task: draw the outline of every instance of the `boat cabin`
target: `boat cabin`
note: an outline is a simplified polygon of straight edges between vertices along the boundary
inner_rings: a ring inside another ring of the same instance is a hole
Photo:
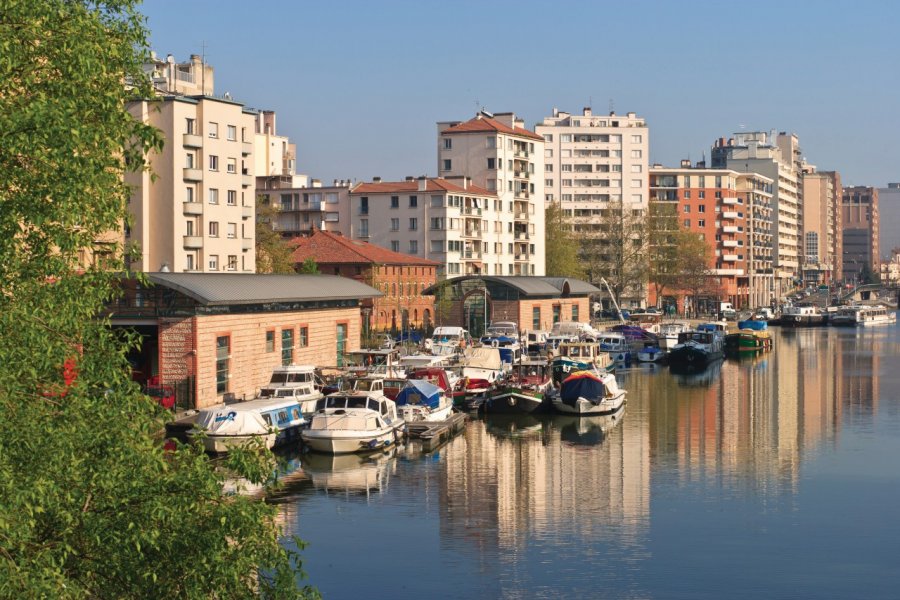
[[[678,338],[678,344],[681,344],[689,342],[693,342],[701,344],[712,344],[716,333],[712,331],[693,330],[679,333]]]
[[[598,343],[586,342],[567,342],[560,344],[558,351],[558,356],[565,357],[581,362],[594,362],[601,351]]]
[[[316,392],[316,384],[315,367],[311,365],[286,365],[275,368],[268,384],[260,389],[259,397],[270,397],[275,396],[284,397],[307,394],[312,394]],[[286,392],[282,390],[297,390],[297,392]]]
[[[533,385],[537,386],[546,383],[550,377],[551,371],[550,367],[546,361],[534,360],[524,360],[513,366],[510,376],[511,381],[520,385]]]

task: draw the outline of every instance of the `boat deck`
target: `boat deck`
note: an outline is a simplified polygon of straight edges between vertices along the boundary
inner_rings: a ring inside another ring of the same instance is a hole
[[[409,439],[420,441],[425,451],[431,451],[447,442],[464,429],[468,414],[459,412],[453,414],[445,420],[440,422],[416,422],[407,424],[407,434]]]

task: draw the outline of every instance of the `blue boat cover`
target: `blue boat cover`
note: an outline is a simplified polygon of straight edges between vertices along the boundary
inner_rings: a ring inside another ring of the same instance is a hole
[[[601,379],[594,374],[586,371],[579,371],[571,375],[562,382],[560,392],[560,397],[563,402],[570,403],[575,401],[580,397],[590,400],[593,399],[602,398],[605,393],[605,387]]]
[[[399,393],[395,401],[397,406],[410,405],[421,405],[436,410],[439,406],[442,389],[424,380],[413,380],[408,380],[405,386]]]
[[[697,331],[707,332],[714,333],[719,330],[718,324],[710,323],[705,323],[703,324],[699,324],[696,328]]]
[[[483,336],[480,340],[483,345],[492,345],[493,340],[497,342],[498,346],[510,345],[519,341],[517,338],[510,336],[499,335],[497,336]]]
[[[742,330],[747,329],[758,331],[763,331],[767,329],[767,322],[759,320],[743,320],[738,322],[738,329]]]

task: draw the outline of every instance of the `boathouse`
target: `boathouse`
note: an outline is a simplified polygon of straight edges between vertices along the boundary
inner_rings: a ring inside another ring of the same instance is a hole
[[[132,329],[143,337],[142,349],[130,357],[135,379],[142,383],[149,381],[174,388],[179,407],[200,408],[221,402],[227,397],[250,398],[268,381],[274,367],[287,364],[342,365],[344,353],[359,349],[361,325],[360,302],[381,295],[379,291],[359,281],[332,275],[299,275],[188,273],[148,273],[149,287],[133,279],[122,279],[123,297],[109,307],[112,327]]]
[[[528,276],[498,276],[474,275],[445,280],[427,288],[423,293],[435,295],[435,325],[463,326],[474,336],[481,336],[486,326],[493,321],[515,321],[521,330],[550,330],[554,322],[565,321],[590,322],[590,296],[601,293],[600,289],[585,281],[569,278]]]

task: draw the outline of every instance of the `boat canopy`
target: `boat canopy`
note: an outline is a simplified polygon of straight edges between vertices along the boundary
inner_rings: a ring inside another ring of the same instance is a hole
[[[426,406],[433,410],[439,408],[442,389],[424,380],[408,380],[405,386],[399,393],[396,399],[397,406],[414,405]]]
[[[589,399],[600,398],[604,396],[606,392],[606,387],[602,379],[595,374],[589,371],[579,371],[572,374],[562,382],[560,392],[560,398],[563,402],[568,403],[577,401],[579,397]]]
[[[742,330],[746,330],[763,331],[767,329],[767,322],[760,320],[754,320],[743,320],[738,322],[738,329]]]
[[[262,435],[273,429],[279,429],[302,422],[300,407],[296,399],[264,399],[212,407],[199,411],[196,426],[212,435]]]
[[[500,353],[497,348],[487,347],[479,347],[477,348],[471,348],[466,350],[463,364],[467,367],[497,370],[502,369],[502,361]]]

